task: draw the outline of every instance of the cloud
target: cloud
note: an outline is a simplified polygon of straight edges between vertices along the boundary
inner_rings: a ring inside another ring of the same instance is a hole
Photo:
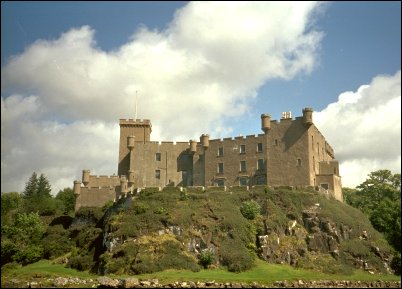
[[[2,191],[23,190],[23,183],[33,171],[42,172],[48,176],[55,191],[72,184],[73,179],[79,179],[81,169],[90,168],[94,173],[111,174],[116,171],[118,148],[118,118],[134,117],[135,95],[138,91],[138,118],[151,118],[153,125],[152,139],[175,139],[185,140],[198,137],[201,133],[208,132],[214,137],[219,137],[222,132],[231,131],[229,120],[247,112],[251,100],[257,96],[258,89],[268,80],[273,78],[290,79],[301,73],[310,73],[315,67],[322,34],[314,29],[314,19],[323,7],[321,3],[311,2],[264,2],[191,2],[176,12],[173,21],[162,31],[152,30],[142,27],[125,44],[113,51],[106,52],[97,46],[95,39],[95,31],[89,26],[74,28],[64,33],[57,39],[35,41],[21,54],[13,57],[2,70],[2,91],[12,92],[2,96]]]
[[[355,92],[345,92],[340,95],[337,102],[329,105],[323,110],[314,114],[316,125],[325,136],[334,149],[337,158],[340,162],[340,170],[343,186],[354,187],[362,183],[370,172],[381,169],[388,169],[395,173],[401,173],[401,70],[393,75],[382,75],[375,77],[369,85],[363,85]]]

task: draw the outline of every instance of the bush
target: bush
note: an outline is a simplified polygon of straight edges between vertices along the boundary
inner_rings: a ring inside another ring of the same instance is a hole
[[[227,241],[222,243],[221,250],[222,264],[227,267],[228,271],[234,272],[238,272],[245,271],[251,268],[254,264],[254,259],[246,247],[233,241]]]
[[[261,208],[261,206],[256,202],[252,200],[251,201],[247,201],[243,202],[241,208],[240,206],[240,210],[243,216],[248,219],[251,220],[255,219],[256,216],[260,214]]]
[[[200,263],[205,269],[214,262],[214,255],[212,251],[207,249],[202,251],[199,257],[199,261]]]
[[[136,215],[142,214],[146,212],[148,210],[148,206],[146,204],[142,203],[134,203],[132,207],[133,207],[133,210]]]

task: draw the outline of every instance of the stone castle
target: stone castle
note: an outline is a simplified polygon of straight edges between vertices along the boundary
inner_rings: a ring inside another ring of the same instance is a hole
[[[120,119],[120,138],[117,176],[92,176],[89,170],[83,170],[82,181],[74,181],[74,192],[76,196],[76,209],[87,206],[103,206],[106,202],[115,200],[128,193],[144,187],[154,187],[177,186],[185,187],[196,186],[220,186],[224,187],[264,185],[269,186],[295,186],[299,187],[312,186],[331,195],[336,199],[342,201],[341,180],[338,161],[334,159],[334,151],[314,124],[312,119],[313,109],[305,108],[301,117],[292,118],[289,112],[283,113],[280,121],[272,120],[269,114],[261,114],[261,124],[262,134],[220,139],[209,139],[209,134],[200,135],[200,141],[194,140],[187,142],[160,142],[150,141],[152,126],[149,120]]]

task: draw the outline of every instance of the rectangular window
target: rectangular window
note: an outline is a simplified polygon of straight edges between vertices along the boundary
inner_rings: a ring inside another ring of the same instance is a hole
[[[157,161],[161,161],[161,153],[156,153],[155,156],[155,160]]]
[[[274,141],[274,145],[277,146],[278,144],[278,140],[276,138]]]
[[[301,166],[301,159],[299,157],[297,160],[297,165],[300,166]]]
[[[260,176],[256,178],[256,184],[259,185],[265,185],[266,183],[266,178],[262,176]]]
[[[247,186],[248,184],[248,178],[246,177],[240,177],[239,180],[239,185],[242,186]]]
[[[264,159],[258,159],[257,168],[257,170],[264,170],[265,168],[264,163]]]
[[[240,153],[245,153],[246,151],[246,146],[244,145],[240,145]]]
[[[218,163],[218,172],[219,174],[223,174],[224,170],[224,164],[222,163]]]
[[[324,189],[328,190],[329,188],[329,184],[327,183],[321,183],[320,186]]]
[[[262,152],[263,150],[263,148],[262,143],[258,143],[257,146],[257,152]]]
[[[222,187],[224,186],[224,180],[223,179],[220,179],[216,180],[216,182],[217,186]]]
[[[240,170],[241,172],[245,172],[246,170],[246,161],[240,161]]]
[[[219,147],[218,150],[218,156],[223,156],[224,152],[223,147]]]
[[[155,177],[156,179],[160,179],[160,170],[155,170]]]

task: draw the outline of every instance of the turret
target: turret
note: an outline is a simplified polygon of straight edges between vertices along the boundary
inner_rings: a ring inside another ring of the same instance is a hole
[[[312,116],[313,110],[312,108],[304,108],[303,111],[303,121],[305,125],[309,126],[313,124]]]
[[[120,182],[121,184],[121,193],[127,193],[128,191],[128,182],[125,176],[121,176]]]
[[[87,187],[89,183],[90,177],[90,170],[83,170],[82,181],[85,187]]]
[[[135,136],[131,135],[132,136],[128,136],[127,139],[127,146],[129,150],[132,150],[134,148],[135,144]]]
[[[77,180],[75,181],[74,182],[73,191],[75,195],[79,195],[80,193],[81,186],[81,182]]]
[[[209,135],[207,134],[202,134],[200,138],[200,141],[202,145],[205,148],[203,149],[207,149],[209,146]]]
[[[261,129],[265,132],[263,133],[267,133],[270,129],[270,124],[271,116],[268,114],[261,114]]]
[[[197,142],[196,140],[190,140],[190,152],[194,154],[195,152],[196,154]]]

